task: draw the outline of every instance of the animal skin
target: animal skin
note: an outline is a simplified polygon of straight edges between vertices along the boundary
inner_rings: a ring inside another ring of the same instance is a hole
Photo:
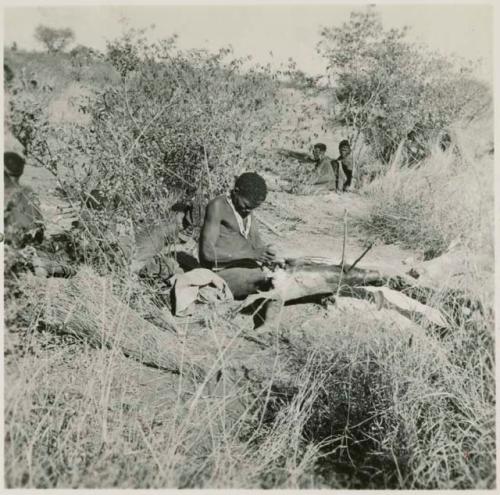
[[[277,269],[272,273],[273,289],[268,291],[249,296],[242,303],[237,310],[241,310],[262,299],[284,303],[299,302],[307,298],[334,295],[364,298],[373,298],[379,309],[384,306],[390,307],[407,316],[414,314],[423,316],[432,323],[442,327],[448,326],[446,320],[440,312],[411,298],[404,294],[389,287],[401,290],[413,286],[407,277],[390,275],[377,270],[343,267],[324,258],[301,258],[286,260],[283,267]]]

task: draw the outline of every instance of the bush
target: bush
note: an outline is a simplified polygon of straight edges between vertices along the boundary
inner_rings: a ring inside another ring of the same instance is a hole
[[[132,32],[108,44],[106,58],[119,75],[117,83],[95,90],[91,96],[80,100],[80,110],[88,116],[89,124],[69,123],[57,126],[49,122],[46,111],[39,104],[32,120],[22,117],[30,106],[23,105],[22,95],[17,95],[14,104],[18,122],[15,128],[18,135],[28,135],[29,154],[56,175],[69,200],[81,209],[89,192],[98,188],[106,200],[100,215],[92,215],[103,233],[113,222],[126,220],[136,226],[143,222],[164,223],[174,202],[180,198],[189,199],[195,197],[201,202],[223,191],[231,185],[235,175],[258,167],[256,152],[279,115],[281,101],[278,96],[279,83],[269,69],[263,67],[243,68],[248,60],[231,58],[230,49],[222,49],[214,54],[198,50],[183,52],[176,49],[175,37],[148,45],[140,32]]]
[[[388,162],[407,133],[413,130],[425,141],[429,141],[459,118],[471,118],[492,102],[488,86],[473,79],[474,64],[451,59],[409,42],[406,37],[409,28],[385,30],[377,12],[371,8],[366,11],[352,13],[349,22],[339,27],[325,28],[321,31],[322,38],[317,49],[328,61],[328,69],[335,85],[334,91],[338,103],[334,122],[350,128],[350,141],[354,145],[363,138],[373,149],[374,158]]]
[[[53,53],[63,51],[66,46],[74,40],[74,32],[69,28],[57,29],[42,25],[38,25],[35,31],[35,39],[45,46],[48,52]]]

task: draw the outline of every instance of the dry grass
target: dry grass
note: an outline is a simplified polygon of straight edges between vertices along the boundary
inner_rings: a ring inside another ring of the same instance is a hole
[[[40,302],[27,293],[22,307],[9,306],[9,331],[6,336],[5,457],[6,484],[10,487],[164,488],[169,487],[254,488],[491,488],[495,482],[493,323],[491,313],[478,322],[459,320],[446,336],[416,325],[404,328],[393,322],[373,319],[371,314],[294,308],[282,321],[287,340],[278,340],[265,360],[270,370],[265,381],[223,379],[212,389],[207,382],[146,367],[124,357],[118,347],[91,348],[86,340],[56,334],[31,315]],[[227,343],[215,344],[216,329],[231,323],[213,314],[198,335],[200,351],[214,346],[216,359],[227,362]],[[16,313],[29,317],[28,326],[16,327],[12,318]],[[112,299],[106,310],[117,313],[111,321],[120,321],[120,305],[112,307]],[[306,313],[310,319],[307,330],[300,327]]]
[[[230,380],[224,372],[216,386],[206,379],[149,368],[124,356],[118,346],[91,347],[88,340],[56,334],[46,321],[45,306],[34,290],[16,294],[15,283],[6,300],[5,375],[5,484],[11,488],[401,488],[491,488],[495,486],[495,396],[492,300],[482,299],[483,312],[476,319],[459,317],[446,335],[417,325],[410,328],[374,319],[369,312],[325,311],[309,306],[286,315],[279,331],[286,339],[273,338],[269,351],[247,355],[261,365],[267,380]],[[491,159],[484,153],[475,154],[467,135],[458,136],[460,158],[437,151],[419,170],[394,170],[365,191],[373,200],[374,210],[359,223],[381,238],[423,250],[442,251],[458,235],[468,249],[491,248]],[[137,311],[151,304],[148,287],[131,285],[125,274],[115,273],[120,297],[102,301],[92,285],[83,297],[94,305],[89,315],[104,335],[112,329],[116,338],[132,331],[125,307],[132,304]],[[218,366],[227,364],[230,348],[250,319],[230,321],[214,313],[206,314],[206,325],[190,336],[198,345],[187,349],[197,358],[205,353]],[[445,309],[451,302],[444,292],[432,305]],[[470,297],[482,298],[467,285],[463,288]],[[219,339],[221,328],[234,338]],[[470,275],[480,280],[485,275],[478,270]],[[311,318],[307,330],[301,327],[305,318]],[[243,361],[245,347],[239,349]]]
[[[457,126],[453,132],[454,146],[444,153],[435,146],[430,157],[417,168],[399,168],[397,160],[385,175],[380,177],[365,188],[364,192],[370,198],[372,205],[371,215],[360,220],[368,231],[388,243],[398,242],[406,247],[428,251],[435,255],[444,252],[452,241],[459,240],[472,251],[480,249],[492,256],[494,200],[493,177],[493,156],[484,149],[485,141],[490,130],[482,128],[464,129]]]
[[[269,382],[260,389],[242,385],[237,387],[223,375],[216,390],[207,388],[207,381],[195,382],[184,374],[174,375],[142,366],[124,357],[118,347],[90,348],[87,342],[71,337],[62,337],[36,327],[39,322],[32,318],[29,330],[11,327],[6,340],[7,365],[5,406],[6,428],[6,484],[10,487],[85,487],[92,488],[115,487],[155,488],[166,487],[240,487],[306,486],[311,482],[317,449],[313,444],[305,445],[302,438],[302,426],[309,413],[317,389],[306,386],[312,372],[307,366],[294,378],[298,392],[272,422],[263,417],[264,404],[269,403],[273,376],[269,374]],[[36,302],[28,297],[22,311],[29,312]],[[221,361],[225,348],[220,348]]]
[[[374,325],[367,314],[353,321],[352,314],[342,314],[331,319],[323,319],[306,335],[293,328],[289,336],[292,343],[285,359],[290,370],[297,372],[289,395],[272,393],[272,387],[245,391],[223,382],[217,391],[208,392],[204,386],[133,363],[115,349],[92,349],[84,342],[40,332],[24,335],[14,348],[12,333],[7,341],[6,434],[6,479],[9,487],[287,487],[324,486],[339,487],[471,488],[490,487],[494,484],[494,459],[493,358],[485,349],[491,348],[492,335],[483,327],[460,325],[444,340],[419,328],[402,330],[393,325]]]

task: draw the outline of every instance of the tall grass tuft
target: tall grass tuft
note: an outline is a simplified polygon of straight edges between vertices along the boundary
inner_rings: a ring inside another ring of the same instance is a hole
[[[406,247],[430,252],[436,255],[445,251],[452,241],[459,240],[471,250],[486,249],[492,254],[493,238],[493,157],[483,149],[478,149],[478,145],[484,141],[484,129],[476,129],[477,137],[470,142],[460,127],[456,127],[453,133],[453,144],[447,151],[443,151],[437,146],[432,147],[431,155],[416,168],[400,168],[396,159],[385,175],[380,176],[362,191],[371,200],[372,208],[370,216],[360,220],[364,228],[373,235],[388,243],[397,242]]]
[[[326,484],[336,488],[396,488],[413,489],[490,488],[495,486],[495,388],[492,321],[487,319],[477,324],[458,322],[445,338],[431,328],[425,329],[417,325],[403,329],[397,324],[373,318],[369,311],[358,315],[337,312],[335,319],[317,319],[313,332],[295,339],[297,361],[293,364],[300,367],[301,357],[314,355],[318,394],[304,429],[305,436],[323,445],[316,466],[316,474],[323,476]]]

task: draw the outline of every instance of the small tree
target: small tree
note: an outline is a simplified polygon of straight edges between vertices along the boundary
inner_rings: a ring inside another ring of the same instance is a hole
[[[401,141],[411,130],[415,130],[425,142],[446,128],[455,120],[476,111],[481,105],[479,101],[488,97],[488,89],[472,78],[474,64],[464,66],[451,58],[430,51],[407,40],[408,29],[384,29],[379,15],[372,7],[365,11],[352,11],[349,22],[339,26],[324,28],[321,32],[322,38],[317,49],[329,61],[328,70],[334,82],[334,89],[337,102],[336,123],[348,127],[353,145],[362,137],[370,146],[376,157],[384,162],[389,161]]]
[[[56,29],[42,25],[38,25],[35,31],[35,39],[45,46],[48,52],[51,53],[63,51],[66,46],[75,39],[74,32],[69,28]]]

